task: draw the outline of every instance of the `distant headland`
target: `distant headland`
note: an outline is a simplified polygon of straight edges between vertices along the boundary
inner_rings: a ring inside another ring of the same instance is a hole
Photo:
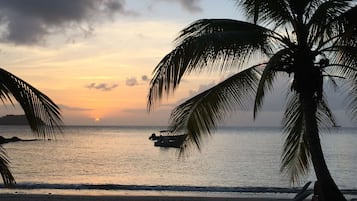
[[[0,117],[0,125],[28,125],[28,122],[25,115],[7,115]],[[31,141],[35,141],[38,139],[22,139],[18,137],[14,136],[15,137],[8,138],[1,136],[0,137],[0,145],[3,144],[12,142]]]
[[[28,125],[28,122],[25,115],[13,115],[9,114],[11,115],[7,115],[0,117],[0,125]]]

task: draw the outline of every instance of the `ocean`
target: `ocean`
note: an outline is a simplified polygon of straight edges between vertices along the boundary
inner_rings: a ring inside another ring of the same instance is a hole
[[[294,185],[290,184],[288,177],[280,172],[280,160],[284,136],[279,128],[221,128],[205,140],[200,151],[193,149],[186,153],[185,157],[179,157],[178,149],[154,147],[153,142],[148,139],[151,134],[163,128],[156,127],[142,127],[104,126],[100,127],[82,126],[67,126],[62,134],[58,135],[53,140],[44,139],[36,141],[9,143],[4,145],[11,163],[11,169],[17,182],[14,189],[6,189],[1,185],[0,192],[48,193],[57,192],[66,194],[75,193],[96,194],[129,194],[135,192],[150,194],[167,192],[176,193],[180,192],[193,193],[224,193],[228,194],[241,193],[296,193],[295,187],[301,187],[307,182],[316,180],[313,171],[298,184]],[[357,128],[337,128],[321,134],[321,140],[327,163],[333,177],[340,188],[353,194],[357,193]],[[0,135],[7,137],[16,136],[25,139],[31,139],[35,137],[27,127],[11,126],[0,126]]]

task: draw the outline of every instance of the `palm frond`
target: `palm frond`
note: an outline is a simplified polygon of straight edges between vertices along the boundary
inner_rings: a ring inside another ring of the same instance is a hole
[[[331,47],[328,51],[328,55],[330,59],[330,64],[325,68],[330,72],[335,75],[337,75],[345,78],[349,80],[354,80],[356,75],[357,75],[357,45],[355,46],[343,45],[344,46],[338,45],[339,46],[335,45],[337,46]]]
[[[202,136],[210,135],[220,121],[222,121],[227,114],[233,111],[237,108],[247,108],[252,101],[254,97],[259,78],[259,72],[252,68],[248,69],[236,74],[222,82],[211,88],[193,97],[176,107],[171,114],[170,123],[173,132],[181,132],[183,131],[187,133],[187,138],[182,147],[185,148],[194,145],[200,150]]]
[[[301,103],[299,99],[299,94],[295,93],[291,93],[287,103],[286,109],[284,114],[282,123],[283,131],[286,135],[284,145],[283,147],[281,168],[280,170],[288,174],[292,183],[299,182],[301,177],[305,176],[308,174],[311,161],[310,162],[310,157],[309,146],[306,134],[305,129],[303,110]],[[323,96],[321,100],[318,104],[316,115],[317,121],[319,127],[328,129],[336,125],[336,121],[334,116],[328,106],[325,96]]]
[[[338,51],[336,53],[336,63],[341,64],[345,66],[349,66],[349,69],[354,69],[352,70],[357,71],[357,44],[356,42],[355,46],[350,45],[344,46],[336,46],[337,49],[338,47]]]
[[[0,144],[0,173],[4,182],[5,185],[8,186],[9,186],[15,183],[15,180],[10,170],[9,165],[9,161],[7,157],[6,153],[2,146]]]
[[[239,6],[243,7],[243,9],[248,19],[252,19],[255,23],[270,24],[274,24],[276,28],[277,27],[281,25],[283,25],[290,21],[292,21],[293,17],[291,12],[289,9],[289,5],[287,1],[281,0],[259,1],[261,0],[237,0]]]
[[[348,97],[348,103],[347,108],[349,108],[349,113],[351,114],[354,121],[357,122],[357,81],[356,79],[352,82],[352,86],[349,91],[348,94],[347,99]]]
[[[5,70],[0,68],[0,99],[4,101],[5,100],[9,100],[12,104],[12,97],[19,103],[24,111],[31,129],[37,134],[42,136],[51,135],[57,132],[61,132],[62,125],[63,125],[59,107],[48,97],[44,94],[26,82]]]
[[[321,2],[313,13],[312,17],[309,19],[308,26],[310,29],[311,42],[318,41],[323,41],[327,39],[340,34],[340,29],[335,26],[341,27],[342,24],[339,22],[341,17],[350,7],[350,1],[332,0],[330,1],[325,1]]]
[[[354,45],[355,47],[357,40],[357,21],[356,23],[357,15],[357,3],[355,2],[353,2],[355,3],[350,5],[354,7],[349,7],[349,9],[344,12],[344,13],[340,15],[336,21],[336,25],[335,26],[339,31],[343,33],[342,38],[343,39],[342,41],[346,44],[351,44],[351,41]]]
[[[274,80],[276,79],[277,72],[279,71],[290,72],[289,68],[291,68],[290,62],[291,56],[291,50],[289,49],[282,49],[276,53],[270,58],[263,71],[257,90],[254,106],[254,117],[255,119],[257,113],[261,107],[263,102],[263,98],[264,98],[266,92],[272,90]]]
[[[307,175],[309,169],[310,162],[310,158],[309,147],[308,142],[306,138],[304,120],[303,114],[302,107],[299,100],[299,95],[296,93],[292,93],[288,100],[282,123],[283,128],[283,132],[286,134],[285,141],[283,148],[281,167],[281,171],[289,175],[291,183],[295,183],[298,182],[301,176]]]
[[[322,69],[323,75],[324,79],[325,77],[326,83],[327,85],[333,87],[331,88],[335,91],[339,91],[338,90],[340,87],[337,79],[343,79],[345,78],[338,75],[333,75],[323,70]]]
[[[317,11],[318,7],[324,2],[320,0],[309,0],[307,3],[304,16],[305,16],[305,23],[308,23],[309,20],[310,22],[312,17]]]
[[[317,118],[318,125],[320,128],[324,128],[328,129],[332,127],[337,125],[336,120],[334,115],[330,109],[327,102],[326,95],[323,95],[323,96],[320,102],[318,103],[317,108],[316,118]]]
[[[258,52],[264,54],[270,51],[271,47],[268,42],[270,32],[269,30],[253,24],[234,20],[218,19],[207,19],[197,21],[182,31],[180,35],[176,40],[178,45],[175,49],[165,56],[155,68],[153,79],[151,80],[148,98],[148,108],[152,107],[154,103],[160,100],[164,94],[168,95],[174,91],[180,82],[184,74],[188,74],[194,71],[198,72],[204,70],[208,71],[219,68],[220,71],[234,67],[236,71],[239,71],[241,66],[252,56]]]
[[[266,92],[272,90],[273,86],[273,82],[275,81],[276,75],[276,71],[274,71],[270,65],[267,65],[264,69],[259,83],[257,89],[256,97],[254,103],[254,105],[253,116],[255,120],[257,114],[261,108],[262,106],[264,97]]]
[[[180,30],[179,36],[174,40],[178,45],[186,42],[192,40],[192,38],[196,38],[205,35],[220,32],[228,32],[245,31],[254,33],[259,34],[264,34],[271,31],[264,27],[254,24],[247,22],[237,20],[229,19],[202,19],[194,22],[185,28],[181,32]]]

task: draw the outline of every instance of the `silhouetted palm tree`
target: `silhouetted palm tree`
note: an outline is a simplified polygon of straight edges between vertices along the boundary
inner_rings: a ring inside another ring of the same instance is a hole
[[[181,31],[176,41],[178,46],[165,56],[154,70],[154,75],[151,81],[148,99],[148,106],[149,110],[159,102],[163,96],[171,94],[178,86],[183,76],[195,72],[218,70],[220,72],[236,71],[234,75],[213,87],[189,99],[174,109],[171,114],[170,125],[174,132],[185,131],[188,135],[183,147],[187,145],[195,145],[199,150],[202,138],[212,133],[219,122],[231,111],[241,107],[247,107],[254,102],[254,118],[262,106],[264,95],[274,87],[274,81],[281,76],[289,76],[292,80],[288,91],[289,96],[282,123],[286,137],[282,157],[282,170],[290,174],[291,181],[296,182],[303,175],[307,173],[311,159],[316,176],[320,183],[326,200],[345,200],[332,178],[326,165],[320,143],[319,132],[319,127],[323,126],[330,127],[335,125],[335,119],[327,104],[327,100],[323,91],[323,84],[328,82],[337,88],[342,83],[349,86],[350,106],[354,118],[357,118],[357,83],[356,79],[357,71],[357,9],[355,1],[341,0],[271,0],[267,1],[253,0],[238,0],[237,4],[242,7],[251,23],[229,19],[206,19],[198,20]],[[253,65],[251,62],[264,61]]]
[[[0,100],[4,103],[8,101],[13,104],[13,99],[15,99],[21,106],[24,111],[29,124],[32,131],[38,135],[44,137],[48,135],[52,135],[57,132],[61,132],[62,125],[63,125],[59,107],[48,97],[44,94],[29,84],[9,72],[5,70],[0,68]],[[10,185],[15,183],[15,180],[9,168],[9,161],[5,152],[4,148],[0,144],[0,171],[3,181],[5,185]]]

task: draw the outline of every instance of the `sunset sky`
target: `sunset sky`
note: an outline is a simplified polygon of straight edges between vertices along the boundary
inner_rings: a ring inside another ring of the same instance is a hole
[[[5,69],[25,80],[46,94],[60,106],[66,125],[167,125],[170,110],[179,102],[198,91],[216,83],[221,79],[220,75],[191,76],[184,81],[174,96],[164,100],[162,105],[149,114],[146,108],[146,101],[149,85],[153,70],[162,57],[170,51],[174,46],[173,42],[179,31],[194,21],[203,18],[230,18],[244,20],[233,0],[106,0],[25,0],[1,0],[0,5],[0,67]],[[270,116],[280,113],[281,108],[272,106],[279,103],[270,100],[272,110],[264,112],[258,120],[262,125],[279,124],[281,119]],[[22,114],[21,110],[17,105],[15,109],[10,105],[1,107],[0,114]],[[251,112],[243,112],[243,116],[236,121],[243,125],[251,125]],[[236,117],[232,116],[231,122],[235,123]]]

